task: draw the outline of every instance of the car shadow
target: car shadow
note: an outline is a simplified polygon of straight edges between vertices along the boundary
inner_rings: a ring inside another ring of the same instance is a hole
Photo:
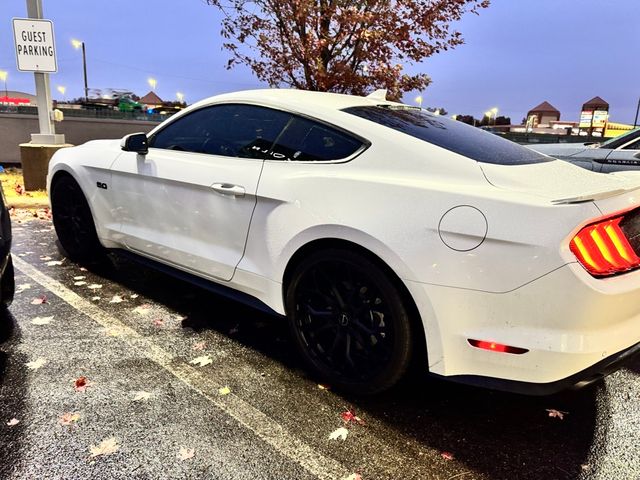
[[[606,402],[596,402],[599,392],[604,394],[604,384],[545,397],[531,397],[487,390],[447,382],[419,372],[413,372],[399,386],[379,396],[369,397],[342,396],[346,405],[353,405],[360,413],[412,438],[424,447],[450,453],[473,472],[482,472],[491,478],[528,479],[573,479],[584,473],[589,452],[601,448],[593,443],[606,441],[606,431],[602,428],[595,435],[597,418],[606,418]],[[185,317],[181,326],[198,331],[213,330],[232,337],[244,345],[279,362],[288,369],[297,370],[300,364],[284,318],[263,313],[150,269],[142,269],[128,260],[118,259],[115,266],[103,266],[96,272],[174,310]],[[559,411],[564,418],[549,415]]]
[[[10,310],[2,308],[0,312],[0,453],[1,457],[0,466],[0,478],[9,478],[19,461],[22,454],[23,432],[27,414],[26,401],[27,388],[26,355],[17,352],[16,346],[20,341],[20,330]],[[15,425],[7,425],[14,418],[21,422]]]

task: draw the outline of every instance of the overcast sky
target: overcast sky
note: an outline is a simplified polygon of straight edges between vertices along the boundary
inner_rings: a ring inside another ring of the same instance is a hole
[[[457,25],[467,42],[453,51],[441,53],[408,70],[429,73],[434,83],[423,93],[425,106],[445,107],[451,114],[471,114],[478,116],[494,106],[518,123],[529,109],[546,99],[562,112],[562,119],[577,120],[582,103],[597,95],[610,102],[611,121],[633,123],[640,90],[640,62],[637,55],[640,45],[640,0],[492,0],[492,5],[478,16],[468,15]],[[72,48],[71,39],[76,38],[86,41],[89,85],[95,88],[127,88],[142,96],[149,91],[147,77],[157,78],[156,93],[164,99],[173,100],[177,91],[184,92],[188,103],[219,93],[262,86],[247,69],[239,67],[227,72],[224,67],[229,55],[222,51],[218,12],[201,0],[43,0],[44,15],[54,21],[59,73],[51,75],[53,97],[62,99],[55,86],[65,85],[67,98],[82,96],[83,88],[81,54]],[[34,92],[33,74],[16,72],[11,17],[26,17],[26,0],[1,0],[3,8],[0,24],[0,69],[9,71],[8,89]],[[404,97],[406,103],[412,102],[417,92]]]

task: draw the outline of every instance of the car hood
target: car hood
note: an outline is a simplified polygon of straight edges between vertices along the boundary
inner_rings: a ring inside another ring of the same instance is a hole
[[[566,162],[555,161],[524,165],[498,165],[481,163],[480,166],[487,180],[496,187],[534,195],[559,204],[580,202],[607,198],[640,188],[640,175],[611,175],[592,172]]]
[[[554,157],[569,157],[595,148],[591,145],[586,145],[583,143],[566,143],[564,144],[537,144],[525,145],[529,148],[544,154]]]

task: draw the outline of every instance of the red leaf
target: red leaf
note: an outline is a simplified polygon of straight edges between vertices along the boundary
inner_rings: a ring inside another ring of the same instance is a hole
[[[32,300],[31,304],[36,305],[44,304],[48,303],[46,295],[41,295],[41,296]]]
[[[21,184],[16,183],[14,188],[15,192],[19,195],[23,195],[24,193],[24,189]]]
[[[84,376],[80,376],[80,377],[76,379],[74,385],[74,389],[78,392],[84,392],[89,385],[88,379]]]
[[[455,458],[453,454],[453,453],[445,451],[441,453],[442,458],[449,461],[454,459]]]
[[[156,319],[153,321],[153,325],[158,326],[158,327],[163,325],[163,320],[161,319]]]
[[[349,408],[349,409],[341,413],[341,417],[344,422],[348,424],[348,423],[353,422],[357,423],[360,425],[364,425],[365,423],[362,419],[357,416],[354,409],[353,408]]]

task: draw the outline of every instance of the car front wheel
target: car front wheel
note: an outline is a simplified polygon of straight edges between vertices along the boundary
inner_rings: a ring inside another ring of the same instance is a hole
[[[412,351],[411,322],[398,287],[368,256],[350,250],[332,249],[313,253],[299,264],[293,271],[286,296],[287,314],[294,339],[304,359],[322,379],[338,389],[357,394],[374,394],[390,388],[403,376],[409,365]]]
[[[98,239],[91,212],[87,201],[80,187],[72,177],[66,175],[55,180],[52,186],[51,197],[52,212],[54,227],[64,254],[72,260],[80,262],[90,262],[100,260],[104,250]]]

